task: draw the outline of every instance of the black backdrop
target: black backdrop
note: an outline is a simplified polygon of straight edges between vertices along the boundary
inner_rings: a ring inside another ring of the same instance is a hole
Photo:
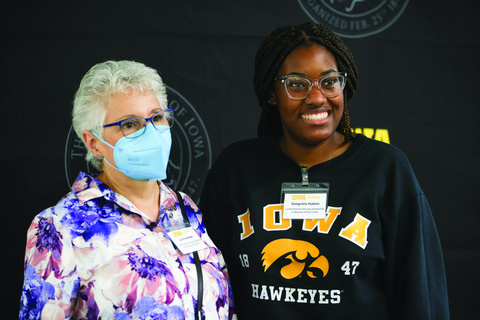
[[[2,37],[1,62],[1,102],[6,128],[2,133],[2,184],[7,192],[3,192],[2,259],[2,319],[17,317],[23,274],[23,259],[26,231],[34,215],[54,204],[66,193],[78,170],[88,169],[81,156],[84,151],[71,130],[71,101],[80,79],[93,64],[110,59],[130,59],[139,61],[157,69],[168,86],[169,99],[177,114],[168,184],[190,194],[197,200],[206,171],[220,151],[232,142],[255,136],[259,112],[252,84],[254,54],[263,38],[277,26],[315,21],[329,25],[342,35],[355,57],[360,74],[358,92],[350,102],[351,126],[365,134],[395,145],[406,153],[430,202],[444,249],[452,319],[466,319],[474,316],[479,285],[480,247],[477,239],[480,222],[475,197],[479,195],[478,150],[480,113],[476,97],[480,83],[478,79],[479,21],[476,0],[401,0],[353,1],[309,0],[221,1],[217,0],[145,1],[53,1],[19,2],[1,10]]]

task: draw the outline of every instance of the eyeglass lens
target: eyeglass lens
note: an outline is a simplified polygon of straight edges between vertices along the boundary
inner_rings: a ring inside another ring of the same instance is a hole
[[[155,114],[151,117],[147,119],[141,118],[140,117],[125,119],[127,120],[122,121],[120,127],[125,137],[135,137],[143,134],[147,124],[147,120],[151,121],[156,127],[162,125],[170,127],[173,125],[174,118],[173,117],[173,112],[167,109],[159,112]],[[130,135],[135,134],[132,136]]]
[[[291,98],[297,99],[301,99],[306,98],[315,82],[319,87],[319,88],[326,97],[334,97],[340,94],[343,89],[345,84],[345,80],[344,76],[340,75],[333,75],[322,78],[315,80],[311,80],[307,78],[298,76],[294,76],[290,75],[285,80],[285,87],[287,91]]]

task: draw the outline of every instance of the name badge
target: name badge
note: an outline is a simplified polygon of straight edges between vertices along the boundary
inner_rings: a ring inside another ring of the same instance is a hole
[[[329,183],[310,183],[307,187],[298,183],[282,183],[282,194],[284,207],[283,210],[283,219],[325,219],[326,217],[328,197]]]
[[[185,227],[187,228],[178,229],[167,233],[171,240],[182,253],[182,254],[186,254],[205,249],[207,246],[194,230],[192,227]]]

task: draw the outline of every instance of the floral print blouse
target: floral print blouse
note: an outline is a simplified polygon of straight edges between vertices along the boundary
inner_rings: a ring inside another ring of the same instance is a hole
[[[174,245],[166,233],[172,226],[185,224],[174,192],[160,181],[161,205],[158,221],[153,221],[137,209],[133,204],[92,175],[81,172],[67,195],[55,206],[45,210],[35,217],[28,231],[26,249],[24,282],[21,300],[20,319],[193,319],[197,300],[197,276],[192,254],[184,255]],[[203,310],[207,319],[233,319],[233,301],[226,266],[221,253],[215,246],[206,232],[201,214],[193,201],[185,194],[184,201],[190,224],[208,247],[198,252],[201,261],[204,286]]]

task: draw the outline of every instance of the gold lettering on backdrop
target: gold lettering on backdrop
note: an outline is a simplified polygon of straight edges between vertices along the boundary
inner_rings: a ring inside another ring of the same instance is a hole
[[[371,138],[375,140],[384,142],[390,144],[390,141],[388,129],[372,128],[356,128],[352,130],[358,134],[362,134],[369,138]]]

